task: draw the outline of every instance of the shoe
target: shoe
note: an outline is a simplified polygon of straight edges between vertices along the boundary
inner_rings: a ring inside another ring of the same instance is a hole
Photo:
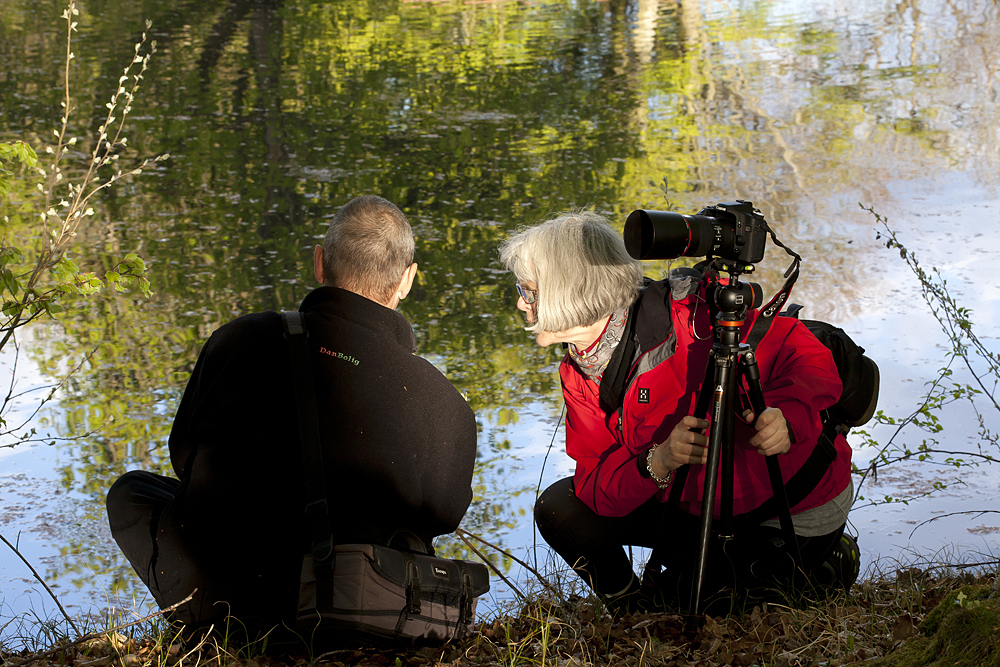
[[[598,597],[604,604],[613,617],[618,618],[628,614],[633,614],[640,610],[639,602],[641,597],[640,592],[640,581],[634,575],[628,586],[623,590],[617,593],[609,595],[598,593]]]
[[[856,539],[845,532],[831,550],[826,559],[818,568],[822,573],[824,579],[828,579],[830,585],[838,586],[849,592],[851,587],[859,575],[860,569],[860,551]]]

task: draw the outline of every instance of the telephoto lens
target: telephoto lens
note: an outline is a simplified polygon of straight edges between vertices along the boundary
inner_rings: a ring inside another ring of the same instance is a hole
[[[683,256],[692,257],[702,257],[708,255],[713,248],[717,231],[718,222],[711,217],[699,215],[685,215],[674,212],[650,210],[635,210],[626,219],[623,237],[627,251],[634,259],[671,259]]]
[[[725,260],[753,264],[763,259],[768,228],[766,221],[750,201],[737,200],[703,208],[697,215],[685,215],[667,211],[635,210],[626,219],[623,236],[627,251],[634,259],[672,259],[683,256],[692,257],[714,256]]]

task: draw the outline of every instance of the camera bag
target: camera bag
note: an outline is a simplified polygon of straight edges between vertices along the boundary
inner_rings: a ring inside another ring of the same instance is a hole
[[[303,555],[295,629],[306,641],[323,646],[392,643],[430,643],[463,638],[471,633],[478,599],[489,590],[489,571],[483,563],[435,557],[431,547],[410,531],[397,531],[383,544],[333,544],[325,488],[315,392],[309,359],[304,312],[282,312],[291,361],[306,480],[306,520],[311,532],[311,552]]]
[[[377,544],[347,544],[334,546],[329,562],[316,563],[312,554],[305,555],[301,574],[296,627],[305,637],[318,638],[327,643],[341,643],[345,640],[365,639],[369,642],[411,640],[442,641],[461,638],[471,633],[478,597],[489,589],[488,574],[483,564],[441,558]],[[321,578],[330,577],[330,586],[324,594]]]

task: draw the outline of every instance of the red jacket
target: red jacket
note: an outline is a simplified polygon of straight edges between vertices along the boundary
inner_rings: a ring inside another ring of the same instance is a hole
[[[636,317],[636,335],[640,344],[639,373],[626,388],[622,410],[607,417],[599,406],[598,385],[585,377],[567,355],[559,368],[567,410],[567,453],[576,461],[575,486],[577,496],[600,516],[624,516],[659,492],[655,482],[639,474],[638,459],[653,445],[663,442],[681,418],[693,412],[712,344],[712,325],[704,298],[704,282],[693,295],[674,302],[667,281],[650,283],[641,296],[642,301]],[[820,411],[834,404],[843,389],[831,353],[797,319],[777,316],[756,350],[766,406],[779,408],[793,431],[795,441],[788,452],[779,456],[783,478],[787,480],[800,468],[814,448],[821,433]],[[735,429],[734,514],[738,515],[758,507],[772,495],[765,458],[747,443],[755,432],[737,416]],[[843,435],[836,438],[837,457],[813,491],[791,510],[793,514],[822,505],[843,492],[850,480],[851,450]],[[681,507],[700,515],[705,465],[692,466],[681,499]],[[744,340],[757,313],[749,313],[742,331]],[[649,389],[648,403],[639,403],[639,389]],[[714,515],[719,515],[718,490]],[[665,502],[667,491],[660,492],[660,500]]]

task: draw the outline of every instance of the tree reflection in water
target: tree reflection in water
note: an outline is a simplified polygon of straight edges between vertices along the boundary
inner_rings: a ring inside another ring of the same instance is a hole
[[[246,311],[293,308],[312,287],[310,252],[339,204],[369,191],[399,203],[414,224],[420,275],[402,310],[415,326],[420,353],[428,357],[468,396],[481,424],[480,460],[466,529],[507,548],[520,549],[537,476],[516,467],[528,432],[522,414],[554,420],[560,409],[556,350],[540,350],[522,330],[510,277],[498,269],[495,245],[511,229],[572,207],[594,205],[620,224],[631,209],[666,205],[654,183],[667,176],[676,209],[687,212],[737,195],[755,200],[786,242],[807,259],[797,299],[822,305],[813,316],[848,317],[872,250],[850,244],[871,226],[854,210],[857,200],[882,201],[887,183],[954,167],[987,175],[997,171],[996,104],[979,104],[996,91],[994,54],[1000,53],[997,7],[983,0],[958,5],[924,2],[818,12],[809,21],[777,4],[739,4],[723,13],[713,2],[644,0],[505,2],[353,2],[346,0],[92,0],[84,10],[75,71],[78,134],[92,133],[132,41],[149,17],[160,49],[138,98],[126,162],[169,151],[174,158],[140,180],[105,192],[96,223],[84,233],[76,261],[97,266],[115,253],[138,249],[150,264],[155,296],[102,295],[81,314],[38,329],[30,358],[52,377],[93,350],[91,361],[75,376],[49,417],[53,433],[73,438],[113,419],[95,435],[60,446],[60,486],[81,498],[81,522],[103,523],[103,497],[111,481],[128,468],[167,471],[166,440],[173,412],[202,342],[219,325]],[[45,142],[58,107],[59,1],[9,0],[0,10],[0,137]],[[134,584],[127,567],[97,529],[60,537],[63,554],[91,554],[85,567],[55,558],[46,574],[50,580],[95,580],[122,592]],[[758,276],[768,292],[777,288],[785,263],[772,252]],[[442,551],[468,556],[460,542],[445,540]],[[666,265],[650,264],[648,274],[656,276]]]

